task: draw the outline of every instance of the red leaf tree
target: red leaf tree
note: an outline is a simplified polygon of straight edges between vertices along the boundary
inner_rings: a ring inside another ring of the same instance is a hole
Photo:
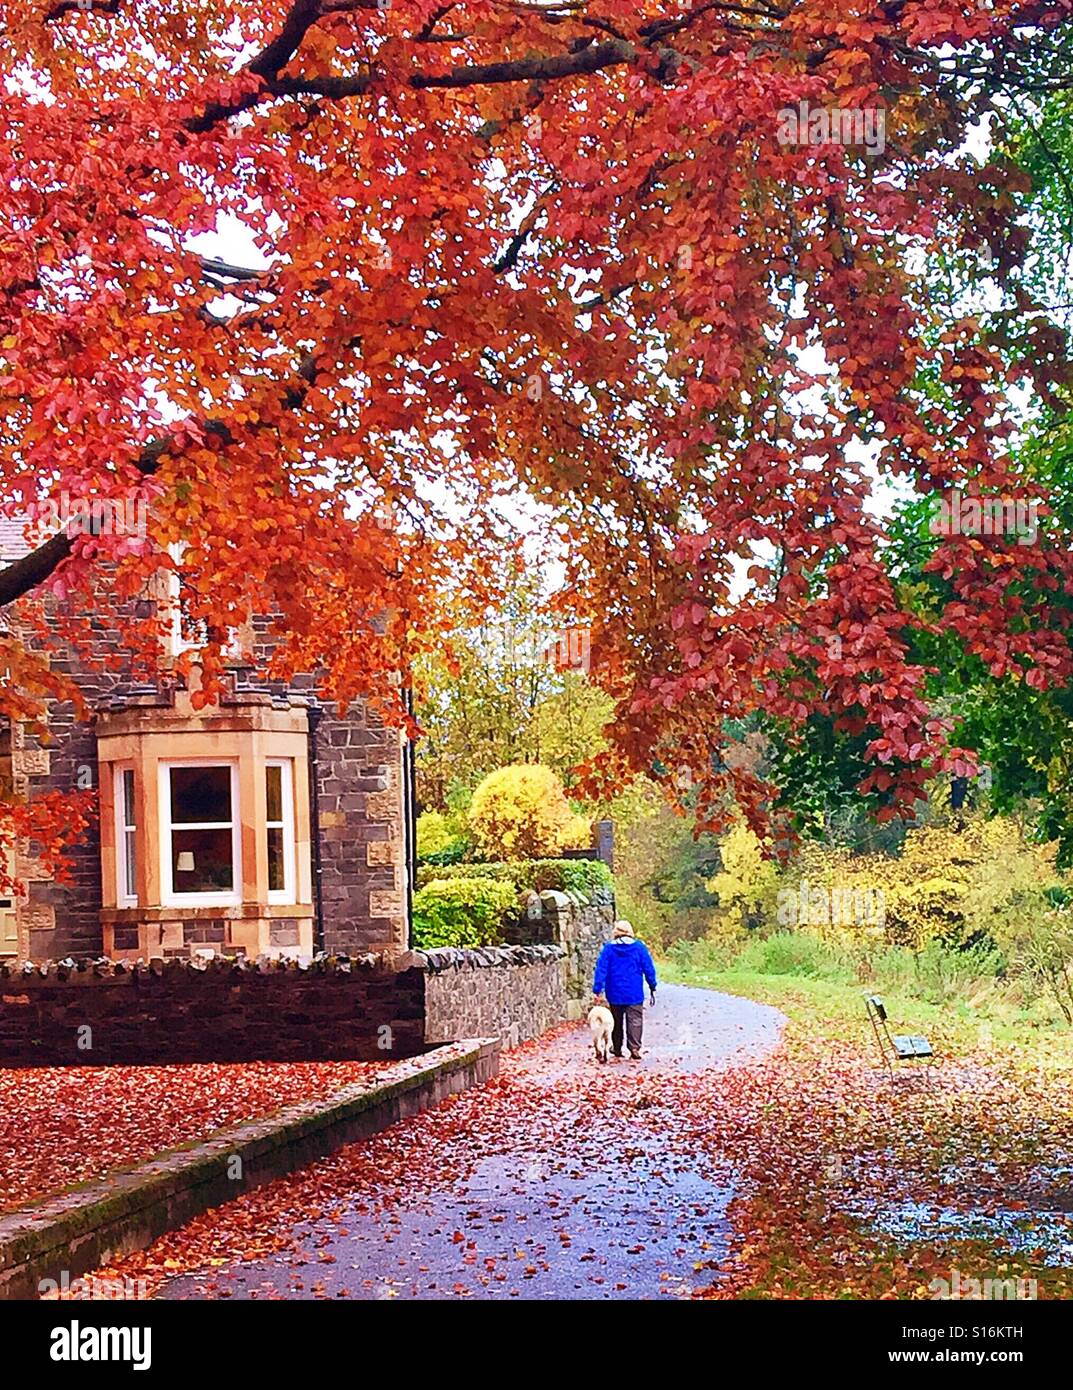
[[[993,254],[998,281],[1013,285],[1023,249],[1006,169],[981,165],[960,142],[994,90],[1031,80],[1030,48],[1068,34],[1072,0],[897,0],[832,6],[828,0],[392,0],[23,0],[2,6],[5,101],[0,123],[0,472],[5,500],[22,512],[63,496],[146,510],[147,532],[40,535],[30,555],[0,570],[0,607],[52,593],[72,623],[142,591],[181,542],[195,617],[206,623],[205,696],[220,680],[219,634],[253,609],[280,613],[278,672],[318,668],[333,698],[378,691],[416,648],[435,641],[457,596],[482,601],[507,529],[499,500],[519,488],[535,499],[567,558],[566,602],[593,630],[593,670],[621,702],[616,729],[623,766],[686,764],[716,824],[731,789],[765,829],[771,788],[721,759],[726,719],[762,709],[795,729],[817,710],[866,741],[871,783],[894,815],[955,752],[923,699],[924,672],[908,659],[907,617],[884,573],[860,445],[920,492],[1025,490],[1007,451],[1006,356],[972,321],[939,305],[921,268],[930,255]],[[1071,585],[1068,550],[951,535],[937,559],[956,579],[957,603],[942,615],[984,659],[1036,682],[1067,681],[1072,663],[1063,610],[1046,597]],[[22,719],[59,679],[11,638],[0,714]],[[1052,394],[1069,380],[1062,342],[1040,338],[1020,370]],[[152,625],[128,632],[132,649],[152,661]],[[941,409],[926,387],[932,378],[949,388]]]

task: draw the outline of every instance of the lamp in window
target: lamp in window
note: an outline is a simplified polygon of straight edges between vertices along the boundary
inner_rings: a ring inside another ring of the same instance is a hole
[[[176,866],[177,872],[193,872],[195,865],[193,851],[180,851],[177,857]]]

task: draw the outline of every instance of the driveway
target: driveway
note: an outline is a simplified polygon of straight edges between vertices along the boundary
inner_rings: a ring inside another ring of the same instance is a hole
[[[156,1296],[167,1298],[602,1299],[683,1297],[712,1280],[710,1265],[725,1255],[728,1235],[726,1212],[735,1184],[732,1155],[709,1153],[705,1132],[725,1102],[716,1081],[721,1071],[767,1052],[777,1042],[783,1018],[775,1009],[726,995],[678,986],[663,986],[655,1009],[646,1011],[644,1060],[596,1064],[584,1025],[569,1025],[504,1057],[502,1077],[198,1219],[185,1246],[182,1231],[168,1235],[169,1266],[213,1265],[166,1279]],[[249,1259],[249,1249],[274,1253]]]

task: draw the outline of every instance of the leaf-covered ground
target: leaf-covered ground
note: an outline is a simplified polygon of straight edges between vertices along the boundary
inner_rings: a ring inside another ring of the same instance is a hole
[[[8,1210],[145,1159],[157,1153],[206,1137],[217,1129],[267,1115],[289,1103],[324,1095],[358,1081],[370,1080],[391,1064],[254,1062],[239,1064],[201,1064],[143,1067],[55,1068],[0,1070],[0,1210]]]
[[[865,1034],[836,1020],[792,1019],[776,1045],[768,1011],[751,1016],[744,1002],[703,991],[668,989],[649,1025],[657,1054],[638,1066],[595,1067],[578,1028],[566,1028],[507,1057],[500,1079],[203,1216],[112,1270],[171,1297],[797,1297],[932,1298],[937,1279],[1035,1280],[1039,1298],[1070,1296],[1073,1110],[1066,1072],[1053,1065],[1028,1066],[1014,1049],[971,1050],[954,1037],[937,1039],[944,1058],[930,1079],[902,1072],[893,1087],[876,1065]]]

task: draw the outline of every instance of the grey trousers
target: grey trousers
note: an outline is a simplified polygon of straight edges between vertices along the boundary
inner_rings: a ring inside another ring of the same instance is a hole
[[[624,1026],[628,1049],[632,1055],[641,1051],[643,1027],[643,1005],[623,1005],[609,1004],[614,1021],[612,1036],[612,1050],[615,1055],[622,1056]]]

